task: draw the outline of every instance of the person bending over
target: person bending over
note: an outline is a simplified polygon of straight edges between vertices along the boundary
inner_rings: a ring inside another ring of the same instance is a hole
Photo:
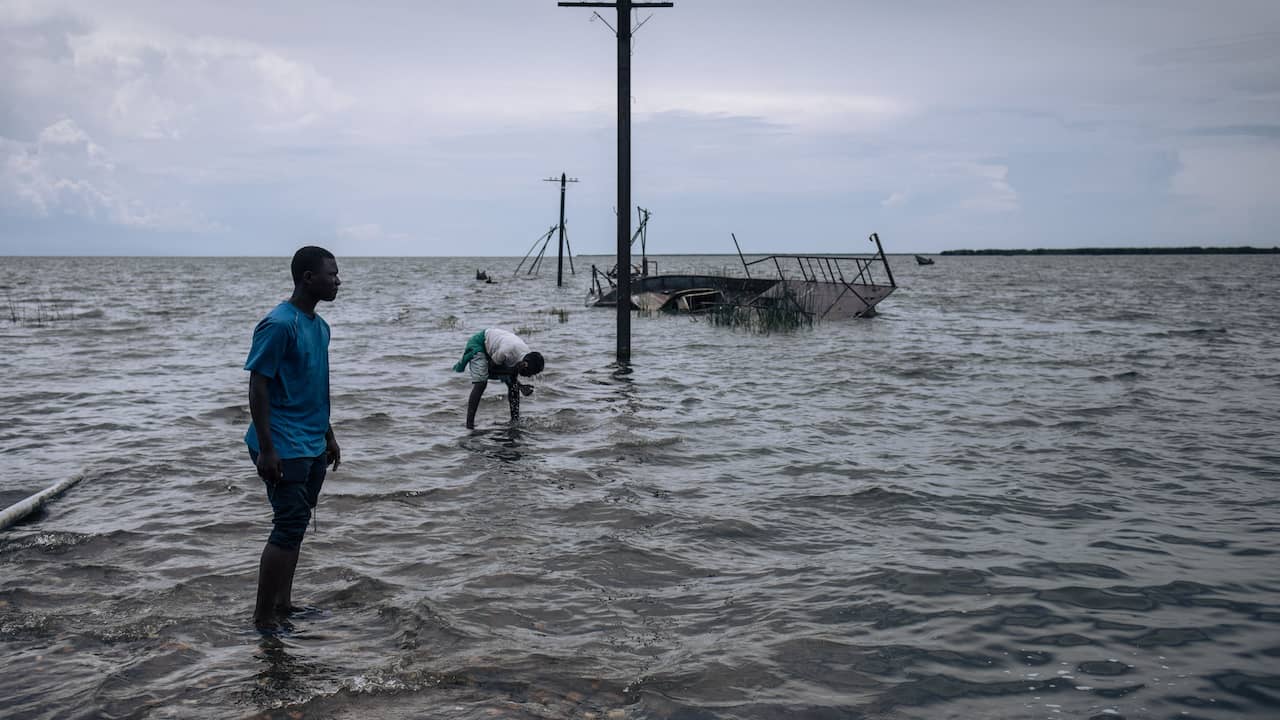
[[[453,367],[455,372],[469,371],[472,384],[466,415],[466,428],[474,429],[475,416],[481,398],[491,377],[497,377],[507,385],[511,422],[519,420],[520,396],[532,394],[534,387],[519,383],[519,377],[532,377],[544,370],[544,358],[540,353],[530,350],[525,342],[512,332],[497,328],[489,328],[472,336],[467,343],[462,357]]]

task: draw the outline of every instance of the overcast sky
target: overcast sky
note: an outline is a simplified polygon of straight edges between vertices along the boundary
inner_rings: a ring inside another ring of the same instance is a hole
[[[1090,0],[1032,1],[675,0],[675,8],[638,11],[633,57],[633,203],[652,210],[647,244],[651,253],[733,252],[732,231],[748,252],[866,252],[868,233],[879,232],[889,252],[930,252],[956,248],[1280,244],[1280,0]],[[543,179],[569,173],[567,232],[576,253],[613,253],[616,191],[616,47],[613,31],[585,8],[557,8],[555,0],[352,2],[121,0],[71,3],[0,1],[0,254],[288,255],[302,243],[323,244],[341,255],[523,255],[557,220],[559,187]]]

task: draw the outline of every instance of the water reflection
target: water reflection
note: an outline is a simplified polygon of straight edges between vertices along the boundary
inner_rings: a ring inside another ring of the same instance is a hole
[[[319,685],[333,676],[334,668],[311,660],[306,660],[293,653],[285,639],[280,636],[263,636],[258,645],[258,650],[253,656],[262,668],[253,676],[252,686],[246,689],[241,698],[241,703],[265,709],[277,708],[283,705],[303,702],[315,696]]]
[[[524,432],[515,421],[506,426],[474,430],[460,441],[460,445],[469,452],[481,457],[495,459],[503,463],[516,463],[522,459],[521,442],[524,437]]]
[[[503,462],[513,463],[518,461],[523,457],[519,449],[523,433],[521,428],[517,425],[518,421],[514,421],[506,427],[496,429],[493,433],[492,438],[500,447],[492,450],[489,455]]]
[[[616,390],[614,397],[604,397],[605,402],[621,401],[631,410],[635,410],[637,397],[635,382],[633,376],[634,370],[629,364],[615,362],[608,365],[609,380],[600,384],[615,386]]]

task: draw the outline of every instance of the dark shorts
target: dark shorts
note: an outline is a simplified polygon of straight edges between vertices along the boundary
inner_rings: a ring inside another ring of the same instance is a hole
[[[306,529],[311,519],[312,509],[316,507],[326,473],[327,465],[325,455],[312,458],[291,458],[282,460],[283,472],[280,482],[273,484],[263,481],[273,510],[273,528],[267,542],[288,550],[299,550]],[[256,468],[257,453],[250,450],[250,455]]]

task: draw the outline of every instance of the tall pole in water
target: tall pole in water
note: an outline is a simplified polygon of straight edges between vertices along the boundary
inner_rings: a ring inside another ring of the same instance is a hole
[[[616,2],[558,2],[560,7],[614,7],[617,11],[617,26],[614,30],[617,38],[617,108],[618,114],[617,209],[617,337],[616,356],[619,363],[630,364],[630,327],[631,311],[630,208],[631,204],[630,181],[630,60],[632,31],[631,22],[631,9],[643,7],[673,7],[673,2],[634,2],[630,0],[616,0]]]
[[[617,150],[617,278],[618,282],[616,314],[617,322],[616,361],[622,365],[630,362],[631,278],[630,245],[630,209],[631,205],[630,170],[631,155],[630,74],[631,13],[629,0],[617,0],[617,111],[618,115]]]
[[[559,245],[557,279],[557,286],[562,287],[564,256],[566,242],[565,239],[565,208],[566,182],[578,182],[577,178],[569,179],[563,171],[559,179],[561,192],[560,193],[559,220]],[[556,182],[556,178],[553,177],[544,179],[547,181]]]
[[[566,183],[567,181],[565,173],[562,172],[561,179],[560,205],[559,220],[559,247],[557,277],[557,286],[561,287],[563,283],[563,271],[564,257],[565,235],[564,216]]]

